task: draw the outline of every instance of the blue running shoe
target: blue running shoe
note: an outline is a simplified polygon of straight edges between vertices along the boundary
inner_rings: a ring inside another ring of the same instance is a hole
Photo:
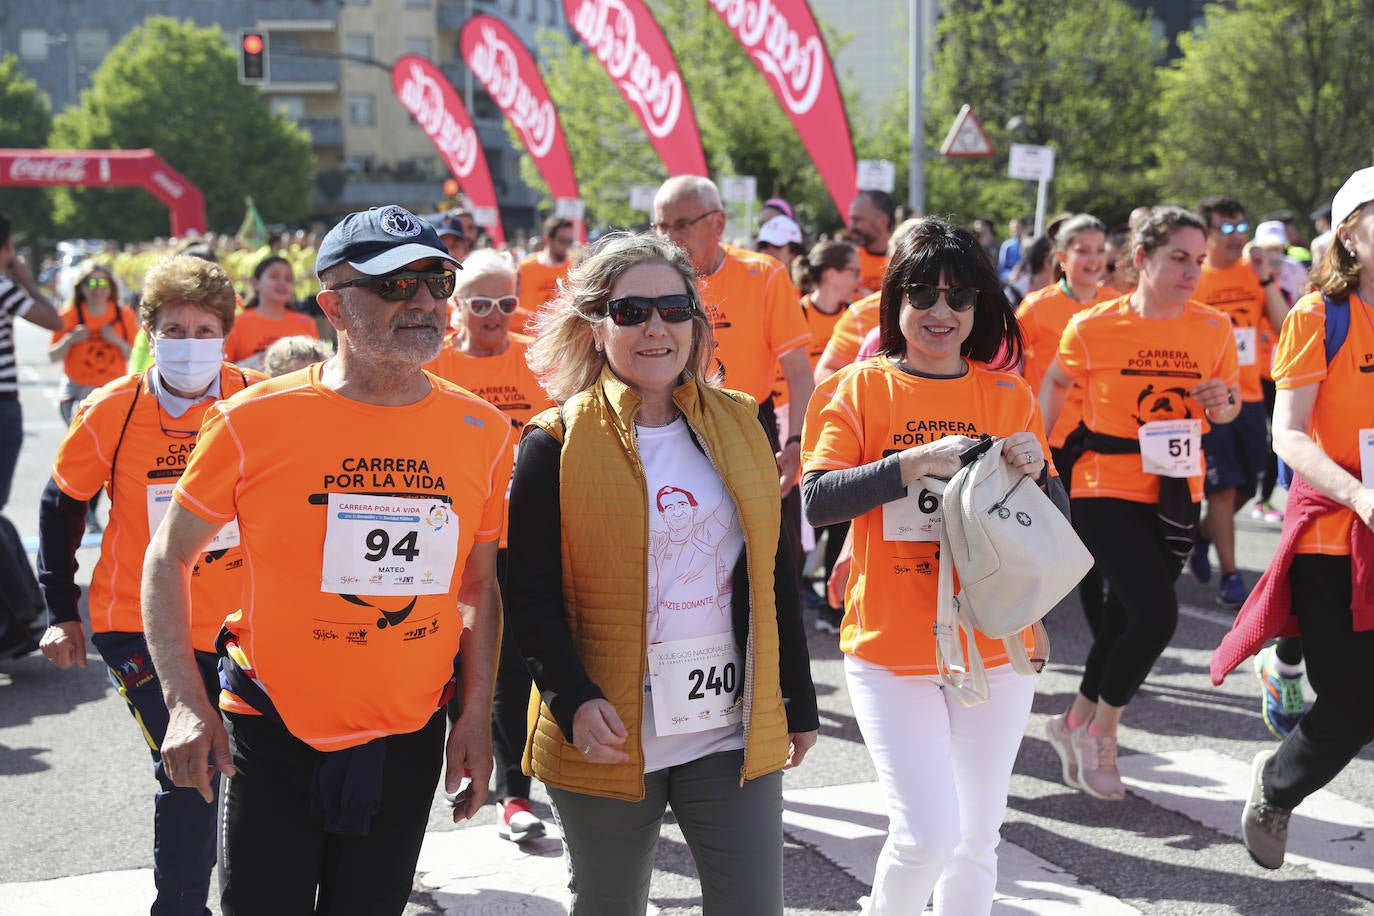
[[[1216,599],[1218,606],[1227,609],[1238,609],[1243,605],[1249,593],[1241,574],[1240,571],[1224,574],[1220,580]]]
[[[1254,670],[1262,686],[1262,717],[1270,732],[1279,739],[1283,739],[1294,729],[1305,713],[1306,707],[1301,675],[1286,678],[1277,671],[1276,647],[1271,644],[1260,651],[1254,658]]]
[[[1197,581],[1204,584],[1210,582],[1212,575],[1212,569],[1209,558],[1209,553],[1211,544],[1210,540],[1198,536],[1195,539],[1193,548],[1188,557],[1188,566]]]

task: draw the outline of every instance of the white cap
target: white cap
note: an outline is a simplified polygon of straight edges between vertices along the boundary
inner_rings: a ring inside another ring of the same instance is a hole
[[[795,221],[783,215],[779,215],[770,219],[761,226],[756,241],[775,247],[782,247],[792,243],[799,245],[803,244],[803,236],[800,228]]]
[[[1367,167],[1353,173],[1337,193],[1332,202],[1331,226],[1338,227],[1360,206],[1374,199],[1374,167]]]
[[[1272,247],[1286,251],[1288,244],[1288,237],[1285,224],[1278,220],[1269,220],[1260,223],[1256,229],[1253,238],[1255,244],[1264,247]]]

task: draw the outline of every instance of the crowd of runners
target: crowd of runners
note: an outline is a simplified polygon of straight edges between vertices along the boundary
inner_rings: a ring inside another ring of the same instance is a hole
[[[834,232],[802,226],[786,199],[767,199],[748,238],[726,243],[727,212],[709,179],[672,178],[657,191],[649,232],[610,232],[578,251],[574,223],[551,217],[524,252],[493,249],[467,210],[420,217],[393,205],[350,215],[323,236],[283,235],[256,249],[211,236],[95,253],[79,266],[65,301],[53,301],[0,222],[0,511],[6,503],[22,437],[12,322],[20,318],[52,331],[48,355],[64,369],[56,407],[68,428],[41,499],[38,574],[50,624],[41,635],[0,628],[3,654],[37,650],[58,667],[86,666],[88,636],[148,744],[156,776],[156,913],[204,913],[221,830],[223,912],[399,913],[405,905],[436,782],[460,821],[494,796],[499,836],[520,844],[547,830],[530,803],[532,777],[547,786],[564,840],[574,913],[643,913],[660,823],[670,806],[700,867],[706,913],[782,912],[781,771],[802,763],[819,730],[804,629],[837,635],[851,697],[891,818],[867,912],[988,912],[995,886],[998,833],[1035,686],[995,640],[982,647],[993,697],[969,708],[944,693],[933,653],[940,511],[923,500],[922,479],[949,476],[981,434],[1005,438],[1001,456],[1063,506],[1096,564],[1077,589],[1091,637],[1078,695],[1047,727],[1066,784],[1107,803],[1125,797],[1115,746],[1126,708],[1173,637],[1179,611],[1174,582],[1187,569],[1238,622],[1213,656],[1213,681],[1245,662],[1259,679],[1259,711],[1280,745],[1257,756],[1241,829],[1252,858],[1267,869],[1283,864],[1289,813],[1374,740],[1365,666],[1374,622],[1374,168],[1355,172],[1320,212],[1310,241],[1289,212],[1254,216],[1233,196],[1138,208],[1123,226],[1068,212],[1031,238],[1016,218],[1003,241],[985,218],[967,228],[902,212],[884,191],[861,191]],[[1236,563],[1239,513],[1282,528],[1279,550],[1257,584]],[[82,613],[75,555],[85,535],[102,538]]]

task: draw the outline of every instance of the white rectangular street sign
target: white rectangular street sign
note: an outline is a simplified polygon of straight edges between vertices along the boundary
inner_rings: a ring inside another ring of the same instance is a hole
[[[1053,147],[1025,144],[1012,144],[1010,150],[1008,173],[1011,178],[1033,181],[1048,181],[1054,177],[1055,156]]]
[[[630,196],[630,206],[637,211],[652,211],[654,199],[659,186],[637,185],[631,187]]]
[[[856,174],[856,185],[859,190],[879,190],[890,193],[895,189],[895,164],[887,160],[858,160]]]
[[[725,176],[721,178],[720,187],[723,201],[728,203],[733,202],[751,202],[756,199],[757,191],[757,181],[755,176]]]

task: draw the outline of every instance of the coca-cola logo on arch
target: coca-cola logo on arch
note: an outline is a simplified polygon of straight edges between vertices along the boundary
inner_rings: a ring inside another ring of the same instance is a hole
[[[456,176],[462,179],[470,176],[476,163],[477,152],[480,148],[475,131],[470,125],[461,124],[448,109],[443,87],[417,64],[411,64],[398,93],[402,103],[444,156]]]
[[[803,42],[785,15],[769,0],[711,0],[711,4],[735,34],[742,45],[753,55],[761,69],[778,83],[782,102],[794,116],[808,113],[814,105],[822,87],[827,58],[823,43],[814,34]]]
[[[484,24],[479,30],[479,38],[469,57],[469,64],[473,72],[524,139],[531,154],[536,158],[543,158],[551,151],[556,131],[556,113],[550,100],[537,98],[519,74],[519,62],[512,48],[498,36],[490,26]]]
[[[570,19],[574,29],[601,62],[627,99],[639,110],[647,131],[655,138],[667,137],[677,126],[682,108],[683,90],[679,74],[675,71],[665,75],[639,41],[634,14],[619,0],[584,0]]]
[[[89,159],[78,157],[45,158],[19,157],[10,162],[9,180],[19,182],[81,183],[86,181],[86,167]]]

